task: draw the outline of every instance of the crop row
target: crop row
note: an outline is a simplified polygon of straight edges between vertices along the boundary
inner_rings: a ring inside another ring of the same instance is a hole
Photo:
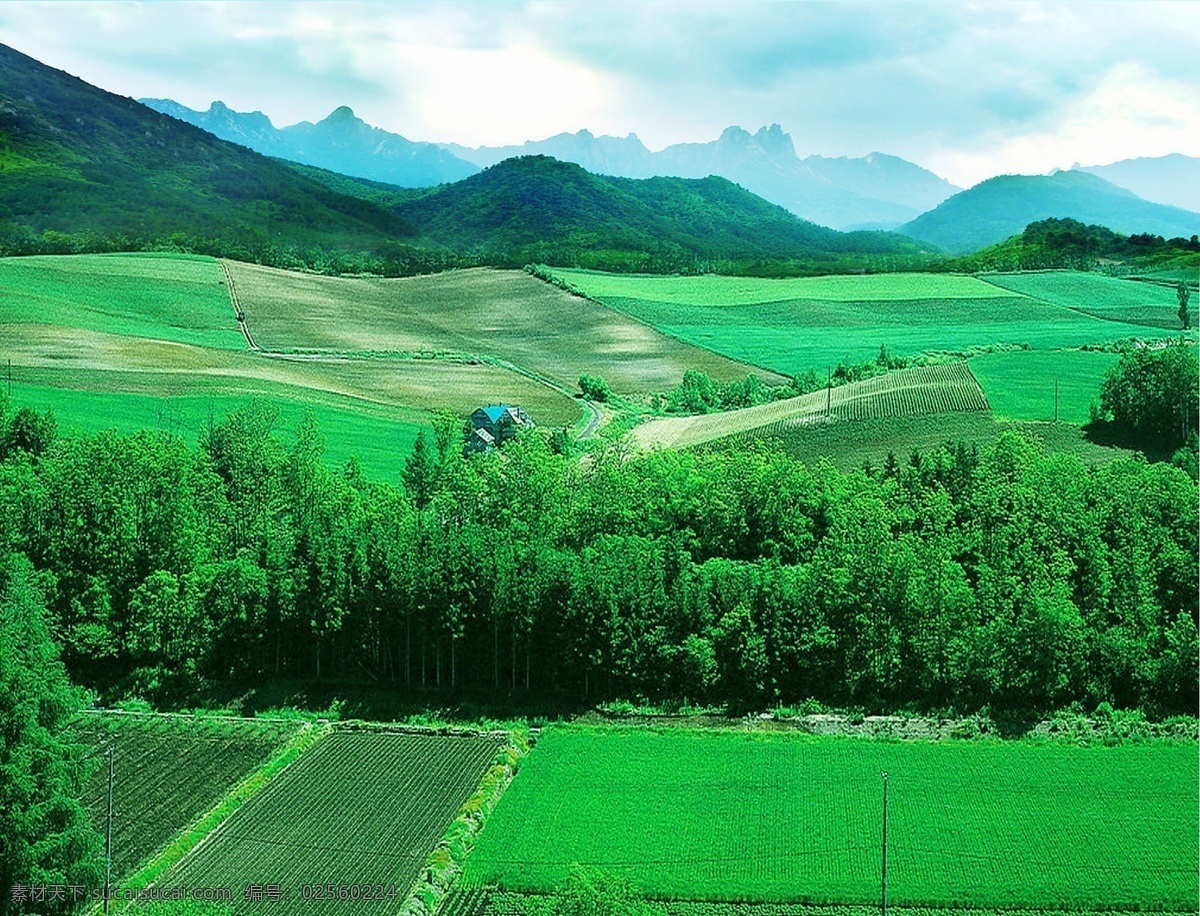
[[[236,912],[258,912],[263,906],[279,916],[316,907],[328,913],[378,912],[382,902],[374,892],[314,901],[304,896],[315,887],[395,888],[397,897],[387,899],[397,906],[463,802],[475,789],[498,747],[493,739],[365,732],[335,732],[306,754],[225,822],[197,853],[168,876],[164,883],[176,886],[280,886],[284,898],[276,902],[235,901]]]
[[[113,864],[115,877],[125,876],[172,838],[181,829],[213,805],[252,768],[262,762],[286,735],[287,727],[273,723],[233,723],[214,720],[89,714],[74,726],[76,738],[91,749],[90,774],[84,786],[84,799],[93,825],[103,833],[107,826],[108,777],[107,750],[113,748]]]

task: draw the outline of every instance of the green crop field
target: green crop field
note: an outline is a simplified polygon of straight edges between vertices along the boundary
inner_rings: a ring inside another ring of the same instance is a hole
[[[1145,335],[1148,328],[1178,331],[1180,327],[1176,289],[1172,286],[1110,277],[1100,274],[1069,271],[1041,271],[1010,274],[987,275],[988,281],[1000,288],[1073,309],[1085,314],[1117,322],[1123,322],[1144,327],[1128,336],[1138,333]],[[1191,299],[1192,327],[1196,325],[1195,310],[1198,304],[1194,294]]]
[[[298,913],[396,912],[431,851],[463,804],[476,788],[501,745],[494,739],[362,731],[335,731],[298,759],[218,827],[202,846],[162,879],[164,887],[236,887],[234,912],[267,912],[281,916]],[[278,885],[282,899],[258,901],[242,899],[240,888]],[[334,884],[333,899],[312,899],[305,887]],[[336,885],[356,888],[342,899]]]
[[[1097,465],[1109,463],[1118,457],[1133,455],[1129,450],[1100,445],[1088,440],[1079,427],[1066,423],[1002,422],[995,420],[990,413],[975,411],[831,423],[772,425],[711,443],[709,448],[736,448],[756,440],[784,451],[813,467],[824,458],[843,471],[860,468],[867,464],[879,469],[890,454],[903,465],[914,450],[922,454],[947,444],[962,442],[967,446],[982,447],[993,442],[1007,429],[1014,429],[1041,442],[1048,451],[1077,455],[1088,464]]]
[[[752,280],[718,277],[613,276],[591,272],[555,270],[554,274],[600,302],[675,337],[729,357],[791,376],[812,370],[820,374],[838,362],[858,363],[874,359],[882,344],[894,356],[912,356],[929,352],[966,352],[1000,345],[1055,349],[1095,344],[1136,336],[1165,336],[1169,331],[1128,323],[1119,315],[1092,316],[1055,301],[1046,301],[972,277],[922,274],[833,277],[786,280]],[[1074,283],[1073,274],[1061,274],[1047,282]]]
[[[868,904],[879,900],[882,772],[889,773],[889,898],[898,905],[1057,908],[1162,908],[1195,912],[1199,789],[1195,742],[1080,747],[1057,743],[977,742],[892,742],[789,734],[548,728],[485,827],[463,873],[467,888],[495,884],[513,891],[546,892],[562,885],[573,862],[626,874],[649,896],[718,900]]]
[[[168,255],[90,255],[0,259],[0,330],[3,389],[18,406],[53,407],[63,433],[115,428],[128,432],[145,427],[170,429],[194,441],[200,426],[259,397],[279,409],[282,433],[296,427],[304,409],[313,409],[326,439],[326,460],[335,467],[356,455],[369,476],[395,479],[419,431],[429,427],[429,410],[445,409],[465,417],[479,405],[506,401],[524,404],[541,426],[572,426],[582,414],[577,401],[538,380],[497,363],[424,352],[415,355],[374,352],[387,349],[368,333],[362,352],[306,353],[269,356],[251,353],[237,324],[220,262],[210,258]],[[380,320],[398,325],[403,316],[384,314]],[[286,299],[275,300],[284,309],[292,307]]]
[[[651,420],[633,429],[634,438],[645,448],[660,446],[675,448],[692,447],[726,437],[756,432],[765,435],[782,432],[792,427],[837,423],[855,420],[895,418],[957,412],[979,412],[988,410],[987,401],[964,361],[905,369],[793,398],[729,412]]]
[[[82,795],[93,825],[103,836],[107,825],[108,771],[106,749],[111,746],[114,751],[113,880],[126,876],[221,799],[236,783],[267,758],[296,727],[296,723],[96,713],[86,713],[71,726],[75,738],[92,749],[91,771]]]
[[[245,349],[218,260],[198,256],[131,254],[46,256],[0,259],[0,325],[36,324],[179,342],[221,349]]]
[[[972,358],[968,363],[987,397],[994,414],[998,419],[1029,421],[1051,421],[1055,419],[1055,390],[1057,382],[1058,420],[1082,426],[1090,421],[1089,408],[1093,401],[1098,402],[1100,388],[1106,371],[1117,363],[1119,358],[1116,354],[1096,351],[1062,350],[1058,351],[1013,351],[981,354]]]

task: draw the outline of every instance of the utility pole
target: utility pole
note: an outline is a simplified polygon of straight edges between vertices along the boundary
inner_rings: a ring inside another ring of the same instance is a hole
[[[112,860],[113,793],[114,779],[114,747],[110,744],[107,750],[108,762],[107,828],[106,833],[106,871],[104,901],[103,909],[105,914],[109,913],[110,903]]]
[[[883,787],[882,832],[881,884],[881,908],[882,916],[887,916],[887,811],[888,789],[888,775],[886,771],[882,773]]]
[[[1055,383],[1054,417],[1054,422],[1057,423],[1059,418],[1059,383],[1056,378]]]
[[[827,406],[826,413],[828,417],[831,412],[831,375],[829,366],[827,366]]]

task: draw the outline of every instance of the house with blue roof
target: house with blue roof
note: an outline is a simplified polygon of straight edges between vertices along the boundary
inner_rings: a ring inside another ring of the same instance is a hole
[[[464,431],[464,453],[489,451],[515,436],[521,428],[531,428],[535,425],[526,410],[522,406],[499,404],[480,408],[472,413]]]

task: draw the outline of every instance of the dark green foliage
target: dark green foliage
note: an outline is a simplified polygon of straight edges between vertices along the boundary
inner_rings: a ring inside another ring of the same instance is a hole
[[[585,399],[601,402],[608,401],[612,393],[607,383],[602,377],[584,374],[579,378],[579,386]]]
[[[27,407],[20,408],[10,417],[6,415],[6,398],[0,394],[0,462],[20,452],[34,458],[41,456],[51,445],[57,436],[57,422],[52,407],[42,413]]]
[[[1106,376],[1101,388],[1100,407],[1122,433],[1161,454],[1169,454],[1186,443],[1197,428],[1197,412],[1200,398],[1199,367],[1196,346],[1180,343],[1156,349],[1143,347],[1127,351]]]
[[[1115,262],[1125,265],[1124,272],[1132,268],[1147,269],[1194,266],[1200,263],[1200,243],[1194,235],[1189,239],[1178,237],[1169,239],[1144,233],[1125,236],[1101,225],[1087,225],[1077,219],[1051,218],[1030,223],[1020,233],[946,265],[954,269],[972,271],[1066,269],[1113,271]]]
[[[503,450],[462,460],[453,445],[427,444],[402,489],[325,469],[319,430],[307,421],[290,451],[274,440],[271,411],[262,407],[211,424],[198,451],[162,433],[58,440],[34,463],[21,453],[0,464],[0,549],[26,552],[51,587],[48,604],[72,675],[87,685],[161,701],[233,679],[330,677],[385,685],[588,703],[619,696],[751,707],[807,700],[877,709],[1046,710],[1077,703],[1196,713],[1197,484],[1179,468],[1124,459],[1094,470],[1009,433],[987,448],[937,448],[885,463],[881,471],[840,473],[826,463],[812,469],[766,448],[632,456],[618,443],[574,464],[536,434],[514,439]]]
[[[92,829],[79,799],[85,773],[81,747],[63,737],[63,728],[83,699],[69,683],[51,636],[37,573],[23,556],[0,553],[0,914],[29,912],[19,898],[23,887],[57,885],[95,889],[102,881],[103,870],[100,838]],[[68,913],[75,909],[69,891],[65,901],[38,904],[37,912]]]
[[[577,165],[538,155],[509,159],[481,173],[396,206],[394,211],[421,230],[423,240],[455,250],[475,254],[496,265],[518,267],[533,263],[646,272],[807,272],[817,263],[827,268],[869,257],[890,257],[911,265],[927,260],[918,244],[887,233],[841,233],[809,223],[717,176],[697,180],[674,178],[630,179],[595,176]]]
[[[575,865],[571,868],[567,883],[557,890],[557,901],[556,912],[562,916],[646,916],[664,912],[662,905],[654,906],[641,899],[631,882],[622,876],[586,866]]]
[[[1180,281],[1177,286],[1177,293],[1179,304],[1178,316],[1184,330],[1190,329],[1190,316],[1188,308],[1190,296],[1190,291],[1186,283]]]

